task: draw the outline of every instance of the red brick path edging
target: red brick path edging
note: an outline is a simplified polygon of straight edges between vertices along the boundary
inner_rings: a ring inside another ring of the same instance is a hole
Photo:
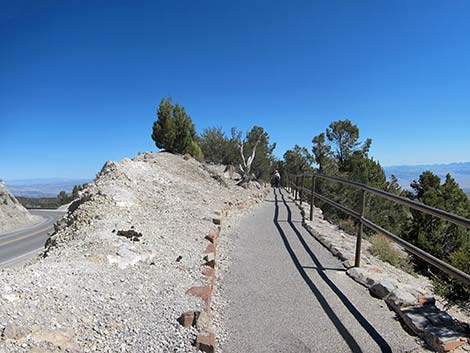
[[[186,293],[193,296],[199,297],[205,302],[205,307],[203,312],[190,311],[182,313],[177,320],[182,326],[187,327],[195,326],[199,331],[194,344],[198,350],[208,353],[215,353],[216,347],[216,339],[212,323],[211,303],[213,290],[215,285],[217,246],[219,237],[220,237],[223,217],[227,217],[230,208],[235,207],[239,209],[246,209],[257,203],[261,202],[267,194],[269,188],[244,201],[226,202],[226,209],[215,211],[215,215],[211,221],[218,227],[215,229],[211,229],[204,238],[209,242],[202,256],[204,262],[201,268],[201,272],[205,285],[203,286],[195,286],[188,289]]]
[[[209,243],[203,253],[203,259],[204,263],[201,268],[201,272],[205,285],[201,286],[194,286],[187,290],[186,294],[201,298],[205,304],[205,308],[203,313],[191,311],[182,313],[178,320],[181,325],[185,327],[189,327],[194,326],[198,328],[199,332],[194,343],[197,349],[207,353],[214,353],[216,348],[216,341],[214,331],[212,324],[212,317],[211,306],[212,294],[215,283],[216,265],[216,259],[218,239],[221,233],[221,227],[222,217],[226,212],[220,211],[216,211],[216,215],[213,219],[213,223],[217,225],[217,229],[213,229],[204,237]]]

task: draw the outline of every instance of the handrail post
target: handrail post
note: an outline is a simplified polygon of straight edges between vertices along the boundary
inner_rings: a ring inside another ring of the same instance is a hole
[[[309,217],[311,222],[313,219],[313,212],[315,197],[314,195],[316,187],[316,179],[315,175],[312,175],[312,179],[311,194],[310,211]]]
[[[360,207],[360,216],[358,228],[358,232],[356,242],[355,263],[355,267],[360,267],[361,255],[361,247],[363,232],[364,227],[363,222],[365,211],[366,192],[365,190],[361,190]]]
[[[301,181],[300,198],[300,205],[302,205],[303,196],[304,192],[304,186],[305,176],[303,173],[301,177]]]

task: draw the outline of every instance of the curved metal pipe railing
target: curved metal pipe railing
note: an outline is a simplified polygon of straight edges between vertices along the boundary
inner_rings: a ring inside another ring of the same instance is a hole
[[[310,221],[314,218],[312,213],[315,198],[316,198],[347,214],[355,219],[359,222],[359,230],[357,234],[356,247],[355,266],[359,268],[360,262],[361,242],[363,234],[363,228],[364,226],[376,232],[384,235],[427,263],[452,276],[470,285],[470,275],[437,258],[378,225],[365,217],[365,206],[366,194],[369,193],[422,212],[445,220],[454,224],[463,226],[470,229],[470,219],[465,218],[440,209],[435,208],[404,197],[398,196],[364,184],[318,173],[313,172],[309,172],[297,175],[288,175],[286,186],[289,187],[294,194],[295,199],[300,198],[301,204],[306,192],[311,197],[310,204]],[[360,207],[360,212],[351,209],[316,192],[316,180],[317,178],[336,182],[353,187],[362,191]],[[310,190],[305,187],[305,177],[312,177],[312,182]]]

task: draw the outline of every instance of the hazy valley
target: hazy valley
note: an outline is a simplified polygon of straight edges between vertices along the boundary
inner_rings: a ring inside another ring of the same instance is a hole
[[[392,175],[394,175],[398,178],[399,184],[404,188],[409,189],[412,181],[418,179],[420,174],[424,171],[429,170],[443,179],[445,178],[446,174],[450,173],[454,179],[458,182],[461,188],[468,194],[470,193],[470,162],[462,162],[460,163],[441,164],[423,165],[411,165],[395,166],[383,167],[388,178]]]

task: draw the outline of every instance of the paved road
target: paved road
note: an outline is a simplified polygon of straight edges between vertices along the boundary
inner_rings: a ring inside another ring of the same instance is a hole
[[[42,250],[48,237],[48,232],[51,231],[56,220],[64,215],[65,211],[49,210],[30,210],[30,213],[36,215],[43,217],[44,221],[36,225],[8,233],[0,234],[0,267],[9,267],[31,258],[41,250]]]
[[[366,289],[349,278],[339,260],[334,257],[301,226],[301,214],[284,191],[278,189],[266,199],[265,204],[246,219],[235,235],[234,261],[222,284],[222,295],[230,301],[224,314],[229,336],[221,348],[225,352],[319,352],[323,353],[364,352],[406,352],[419,347],[412,336],[408,335],[382,301],[371,297]]]

